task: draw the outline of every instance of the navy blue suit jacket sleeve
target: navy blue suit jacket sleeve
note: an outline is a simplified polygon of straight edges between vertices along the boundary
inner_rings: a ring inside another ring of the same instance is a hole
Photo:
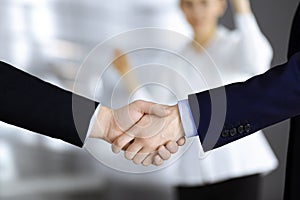
[[[82,146],[87,132],[90,120],[98,103],[86,98],[79,96],[50,84],[11,66],[3,62],[0,62],[0,120],[10,124],[36,132],[44,135],[62,140],[77,146]]]
[[[244,82],[231,84],[226,86],[203,92],[196,94],[189,95],[189,102],[199,136],[205,151],[219,147],[234,141],[251,134],[266,127],[300,114],[300,53],[296,53],[291,57],[287,63],[274,67],[262,75],[256,76]],[[210,94],[222,97],[222,92],[225,88],[226,100],[224,105],[226,109],[224,121],[221,116],[212,118],[212,106]],[[219,130],[209,128],[218,123],[222,123],[222,128]]]

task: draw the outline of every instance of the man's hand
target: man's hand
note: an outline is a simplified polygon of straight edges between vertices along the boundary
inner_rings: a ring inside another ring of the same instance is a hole
[[[110,143],[111,143],[119,136],[129,129],[140,120],[141,120],[144,115],[151,115],[161,117],[166,116],[169,112],[166,106],[144,101],[136,101],[117,110],[112,110],[104,106],[101,106],[100,110],[97,117],[96,121],[92,129],[90,136],[92,138],[97,138],[102,139]]]
[[[173,106],[165,106],[154,104],[158,107],[153,106],[152,113],[156,110],[155,115],[146,115],[137,122],[139,123],[136,124],[127,131],[126,130],[126,134],[121,135],[114,141],[112,146],[113,152],[118,153],[122,149],[126,149],[125,153],[125,157],[130,160],[137,164],[149,165],[149,164],[153,163],[157,165],[161,164],[163,160],[168,160],[171,154],[177,152],[178,147],[176,147],[178,144],[174,142],[184,143],[184,134],[177,105]],[[160,109],[164,111],[159,113],[156,112]]]
[[[165,145],[160,146],[157,151],[150,154],[147,157],[142,163],[145,166],[147,166],[151,164],[158,166],[162,165],[164,161],[169,159],[171,156],[171,154],[175,154],[178,150],[179,146],[183,146],[185,143],[185,137],[181,137],[177,142],[171,141],[169,142]]]

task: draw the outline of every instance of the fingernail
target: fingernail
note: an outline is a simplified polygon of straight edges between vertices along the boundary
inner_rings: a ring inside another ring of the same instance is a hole
[[[173,149],[174,147],[175,149],[177,145],[176,145],[172,142],[168,144],[168,148]]]

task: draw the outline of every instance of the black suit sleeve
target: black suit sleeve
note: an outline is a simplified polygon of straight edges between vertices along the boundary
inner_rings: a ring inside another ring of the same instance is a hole
[[[51,137],[56,138],[80,147],[83,145],[83,141],[87,132],[90,120],[98,103],[86,98],[79,96],[43,81],[33,76],[11,66],[3,62],[0,62],[0,120],[4,122],[42,134]]]

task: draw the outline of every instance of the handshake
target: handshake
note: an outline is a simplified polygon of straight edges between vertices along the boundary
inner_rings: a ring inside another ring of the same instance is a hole
[[[163,164],[164,161],[169,159],[171,155],[177,152],[179,147],[180,146],[184,145],[185,141],[184,133],[181,122],[179,111],[177,105],[171,106],[167,106],[139,100],[132,103],[117,110],[113,110],[103,106],[100,109],[90,133],[90,138],[98,138],[112,144],[112,151],[118,154],[121,150],[125,151],[125,158],[132,161],[136,164],[141,164],[145,166],[152,164],[157,166]]]

